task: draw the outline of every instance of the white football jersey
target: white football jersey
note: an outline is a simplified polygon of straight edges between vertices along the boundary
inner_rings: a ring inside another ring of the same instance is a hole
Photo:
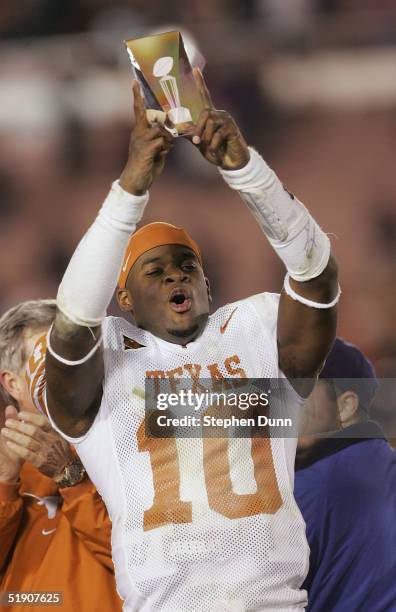
[[[223,378],[285,378],[279,370],[276,331],[279,295],[265,293],[224,306],[211,315],[202,335],[185,347],[164,341],[120,318],[107,317],[103,325],[105,372],[102,403],[91,429],[79,439],[64,437],[74,444],[89,476],[102,496],[112,521],[112,552],[119,594],[125,601],[125,610],[145,612],[240,612],[266,610],[302,610],[306,604],[306,592],[300,589],[308,568],[308,548],[305,536],[305,525],[293,497],[294,466],[296,438],[227,439],[223,438],[151,438],[146,436],[144,424],[144,391],[146,378],[169,379],[175,385],[178,378],[190,378],[193,387],[200,390],[198,378],[212,380],[214,385]],[[32,394],[42,406],[45,393],[43,378],[32,373]],[[292,401],[287,404],[291,412],[298,413],[302,400],[287,383]],[[36,373],[41,368],[35,359]]]

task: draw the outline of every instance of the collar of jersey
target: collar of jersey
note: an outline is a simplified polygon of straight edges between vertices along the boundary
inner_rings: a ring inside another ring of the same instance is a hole
[[[209,315],[207,323],[201,335],[195,340],[184,346],[177,343],[169,342],[158,337],[149,331],[137,327],[133,324],[123,319],[122,332],[128,337],[143,345],[146,348],[153,348],[158,347],[165,351],[173,353],[186,354],[192,353],[201,348],[203,341],[207,342],[213,331],[213,325],[212,321],[213,315]]]
[[[197,339],[185,345],[169,342],[158,337],[154,335],[149,332],[145,332],[152,337],[154,343],[158,345],[163,349],[169,352],[185,354],[189,353],[193,353],[201,347],[203,338],[207,338],[208,328],[208,323],[202,333]]]

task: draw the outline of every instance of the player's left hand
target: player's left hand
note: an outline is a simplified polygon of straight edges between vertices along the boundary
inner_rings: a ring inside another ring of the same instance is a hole
[[[204,104],[204,108],[201,112],[191,139],[193,144],[197,145],[203,156],[210,162],[220,167],[225,170],[236,170],[245,166],[248,162],[250,157],[247,144],[235,122],[228,112],[215,109],[209,91],[199,68],[194,68],[193,72],[196,83]]]
[[[4,428],[0,431],[3,438],[7,443],[7,447],[16,455],[35,466],[37,469],[47,477],[54,478],[62,473],[64,466],[73,459],[73,454],[69,445],[66,441],[62,439],[58,433],[52,429],[48,419],[43,415],[25,411],[17,413],[19,418],[7,419]]]

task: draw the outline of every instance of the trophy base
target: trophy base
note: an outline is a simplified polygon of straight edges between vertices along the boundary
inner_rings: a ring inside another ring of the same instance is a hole
[[[178,107],[170,110],[167,114],[169,118],[175,126],[176,124],[192,122],[192,117],[190,112],[188,108],[184,107]]]

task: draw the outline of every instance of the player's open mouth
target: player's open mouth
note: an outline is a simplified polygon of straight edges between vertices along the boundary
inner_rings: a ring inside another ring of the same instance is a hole
[[[191,299],[187,292],[181,289],[175,288],[171,293],[169,298],[169,302],[170,306],[175,312],[182,313],[189,311],[191,308]]]

